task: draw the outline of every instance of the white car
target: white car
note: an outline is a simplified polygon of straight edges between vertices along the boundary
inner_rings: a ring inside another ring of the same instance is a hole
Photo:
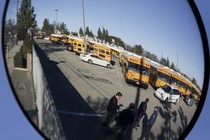
[[[164,86],[159,88],[155,91],[154,95],[161,100],[166,102],[170,102],[177,103],[179,101],[180,95],[179,89],[171,85],[167,84],[165,85]]]
[[[112,67],[111,63],[107,61],[102,59],[102,58],[99,57],[94,54],[90,53],[85,53],[87,54],[80,54],[80,56],[81,60],[89,63],[92,64],[100,65],[108,68],[111,69]]]

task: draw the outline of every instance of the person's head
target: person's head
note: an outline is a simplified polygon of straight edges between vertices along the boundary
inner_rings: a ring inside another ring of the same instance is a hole
[[[121,92],[117,92],[115,96],[116,96],[117,99],[120,99],[122,97],[122,93]]]
[[[145,102],[149,102],[149,100],[150,99],[146,98]]]
[[[135,107],[134,103],[130,103],[129,105],[129,109],[134,109]]]

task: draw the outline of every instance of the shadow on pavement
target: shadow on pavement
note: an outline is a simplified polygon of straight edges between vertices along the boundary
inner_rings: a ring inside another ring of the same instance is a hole
[[[49,59],[43,51],[38,45],[35,45],[35,48],[39,57],[45,75],[56,107],[59,116],[67,139],[76,140],[98,140],[102,139],[105,133],[109,128],[102,125],[102,120],[90,106],[89,103],[92,104],[89,102],[87,103],[70,82],[65,76],[63,73],[58,67],[56,62],[49,60]],[[102,106],[97,105],[99,111],[106,109],[103,105],[103,103],[106,102],[104,98],[104,102],[103,100],[98,103],[102,105]]]

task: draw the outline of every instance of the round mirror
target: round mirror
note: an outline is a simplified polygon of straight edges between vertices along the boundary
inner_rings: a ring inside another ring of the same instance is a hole
[[[194,125],[201,111],[207,93],[209,70],[209,50],[205,30],[198,10],[194,2],[149,2],[137,1],[133,2],[127,1],[118,2],[114,1],[67,1],[57,2],[23,0],[15,2],[7,1],[3,22],[2,50],[8,78],[15,96],[26,117],[40,134],[46,139],[75,140],[108,140],[123,139],[127,140],[136,139],[172,139],[185,138]]]

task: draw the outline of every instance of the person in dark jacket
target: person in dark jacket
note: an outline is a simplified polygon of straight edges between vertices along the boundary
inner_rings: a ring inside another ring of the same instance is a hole
[[[146,125],[146,127],[145,127],[143,132],[142,133],[140,138],[138,138],[138,140],[142,140],[146,137],[148,137],[152,127],[156,121],[157,117],[158,117],[158,113],[159,107],[156,106],[154,109],[154,111],[152,115],[150,117]]]
[[[139,108],[138,109],[138,110],[134,123],[133,127],[136,128],[134,127],[139,127],[140,126],[139,123],[143,116],[145,115],[147,107],[147,102],[148,104],[149,100],[147,97],[146,100],[140,104]]]
[[[107,108],[107,112],[108,110],[107,116],[104,123],[102,124],[106,125],[110,125],[115,119],[117,112],[119,108],[118,101],[122,96],[122,94],[123,93],[119,92],[111,98],[109,102]]]
[[[128,126],[132,126],[133,122],[135,118],[135,114],[134,110],[135,106],[134,103],[130,103],[128,108],[123,110],[123,111],[119,113],[119,117],[118,115],[116,122],[117,120],[117,122],[114,127],[113,129],[116,131],[120,130],[119,131],[118,138],[121,138],[123,135],[125,131],[128,127]]]

